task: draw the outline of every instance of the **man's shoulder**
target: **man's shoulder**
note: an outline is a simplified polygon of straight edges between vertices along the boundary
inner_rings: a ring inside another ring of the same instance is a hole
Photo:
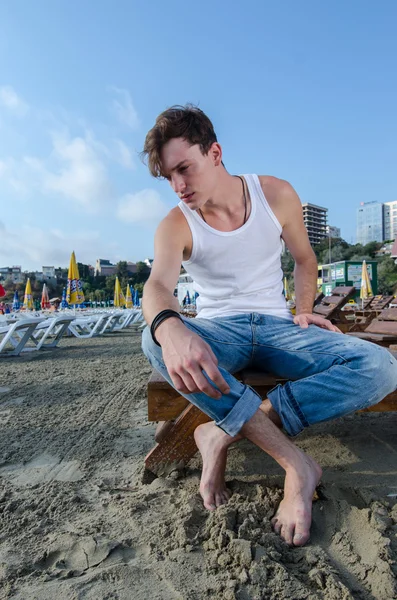
[[[258,177],[262,189],[266,197],[269,194],[275,197],[283,196],[286,194],[293,192],[293,188],[289,182],[283,179],[278,178],[274,176],[264,175],[259,175]]]
[[[175,205],[162,220],[159,226],[164,225],[167,227],[180,227],[181,224],[186,223],[186,219],[183,213],[179,207]]]
[[[179,240],[183,246],[189,245],[189,241],[191,237],[190,229],[185,216],[178,206],[176,206],[170,210],[166,216],[161,221],[157,229],[157,237],[160,237],[168,239]]]

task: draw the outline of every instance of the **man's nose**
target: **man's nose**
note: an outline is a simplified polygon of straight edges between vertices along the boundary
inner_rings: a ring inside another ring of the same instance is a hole
[[[175,193],[180,194],[184,192],[186,188],[186,185],[182,177],[177,175],[173,175],[172,177],[171,184],[172,187],[175,192]]]

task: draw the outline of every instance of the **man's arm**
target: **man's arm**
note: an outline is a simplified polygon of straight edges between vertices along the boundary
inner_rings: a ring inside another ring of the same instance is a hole
[[[214,398],[220,398],[221,394],[214,386],[209,383],[203,373],[204,370],[208,376],[224,394],[230,392],[228,385],[222,376],[217,366],[218,362],[210,346],[195,333],[190,330],[178,317],[172,317],[165,320],[156,328],[155,335],[161,346],[164,363],[176,389],[182,393],[203,392]],[[143,302],[143,310],[146,322],[151,324],[156,315],[163,310],[170,309],[179,312],[179,304],[173,293],[180,271],[183,254],[190,231],[185,218],[177,207],[162,221],[156,233],[155,240],[155,255],[150,276],[144,287]]]
[[[184,242],[181,235],[175,235],[177,227],[176,216],[173,211],[160,223],[155,236],[155,253],[150,276],[144,287],[142,303],[143,311],[146,322],[150,325],[157,314],[163,310],[170,309],[179,312],[180,308],[177,298],[173,294],[178,279],[183,258]],[[159,326],[159,332],[163,328]],[[171,322],[175,323],[174,318]]]
[[[312,314],[313,307],[317,286],[317,279],[318,269],[317,260],[309,240],[306,228],[304,224],[302,207],[299,197],[293,188],[288,182],[274,178],[262,177],[261,184],[265,195],[273,211],[277,217],[282,227],[282,237],[285,242],[295,261],[294,277],[296,301],[296,310],[295,323],[305,328],[311,323],[333,331],[340,331],[331,322],[317,315]]]
[[[280,188],[279,197],[281,206],[283,210],[284,220],[282,236],[295,262],[294,276],[296,300],[296,314],[308,313],[312,313],[313,306],[317,287],[317,278],[318,270],[317,259],[311,246],[303,219],[303,215],[301,203],[297,194],[290,184],[286,182],[282,182]]]

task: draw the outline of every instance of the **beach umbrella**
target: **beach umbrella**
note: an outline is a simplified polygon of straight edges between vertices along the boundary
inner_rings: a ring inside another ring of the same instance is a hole
[[[288,282],[286,277],[284,277],[284,294],[285,298],[287,301],[291,298],[289,290]]]
[[[20,302],[19,297],[17,289],[14,294],[12,308],[13,311],[18,311],[20,308]]]
[[[361,282],[360,293],[360,297],[362,301],[362,306],[363,304],[365,299],[373,295],[372,288],[369,277],[366,262],[367,261],[363,260],[362,267]]]
[[[51,305],[50,304],[49,296],[47,287],[45,283],[43,285],[41,300],[41,308],[44,309],[49,309]]]
[[[69,305],[79,305],[84,302],[84,295],[77,265],[74,250],[71,255],[68,273],[68,279],[66,296],[66,300]]]
[[[31,287],[30,278],[28,278],[26,284],[25,290],[23,307],[27,310],[33,310],[34,307]]]
[[[127,284],[126,294],[125,299],[125,305],[127,309],[132,308],[133,306],[133,302],[132,298],[131,289],[129,285]]]
[[[140,305],[139,293],[137,289],[135,289],[134,298],[134,305],[139,307]]]
[[[122,291],[118,277],[117,275],[115,280],[114,299],[114,306],[116,307],[120,307],[124,306],[126,302],[125,299],[123,292]]]
[[[6,294],[4,287],[0,284],[0,298],[5,296]]]
[[[66,299],[66,289],[65,287],[63,288],[61,304],[61,309],[65,309],[68,308],[68,303]]]

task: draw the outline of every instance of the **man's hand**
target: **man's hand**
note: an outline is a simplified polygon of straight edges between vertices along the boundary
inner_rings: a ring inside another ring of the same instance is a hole
[[[219,399],[222,395],[219,391],[227,395],[231,390],[217,367],[218,361],[210,346],[196,334],[188,329],[184,324],[174,319],[167,319],[156,329],[156,336],[161,344],[164,362],[175,387],[179,392],[186,394],[202,392],[213,398]],[[203,370],[219,389],[217,390],[207,379],[203,374]]]
[[[341,330],[334,325],[328,320],[318,315],[307,313],[302,313],[294,317],[294,323],[305,329],[311,324],[313,324],[319,327],[332,331],[342,333]]]

